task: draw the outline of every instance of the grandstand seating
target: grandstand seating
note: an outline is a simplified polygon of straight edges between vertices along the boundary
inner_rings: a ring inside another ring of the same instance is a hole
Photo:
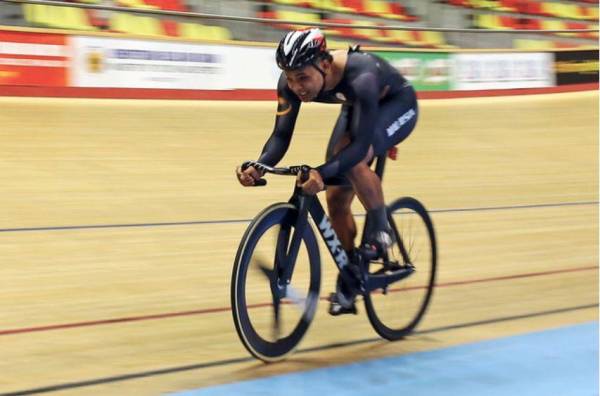
[[[585,47],[586,45],[571,43],[562,42],[558,42],[547,40],[520,39],[519,39],[515,39],[513,42],[513,47],[518,49],[535,50],[550,50],[557,49],[570,48]]]
[[[231,40],[231,34],[228,29],[222,27],[216,26],[208,26],[199,24],[191,23],[182,23],[178,25],[180,28],[179,33],[180,37],[190,39],[223,41],[224,40]]]
[[[113,32],[156,37],[164,36],[181,37],[191,39],[224,41],[233,39],[231,33],[227,28],[217,26],[208,26],[191,23],[180,23],[173,20],[161,19],[150,16],[143,16],[135,15],[124,12],[113,12],[106,26],[86,10],[74,7],[67,7],[27,4],[22,4],[24,19],[32,25],[41,27],[85,31],[97,30],[100,26]],[[172,2],[176,7],[177,2]]]
[[[271,0],[273,3],[285,5],[289,5],[299,7],[306,7],[326,11],[341,13],[351,13],[389,19],[399,20],[408,22],[418,20],[417,16],[410,15],[404,7],[397,2],[391,2],[383,0]]]
[[[351,26],[379,26],[383,24],[377,22],[360,20],[354,20],[347,18],[331,18],[321,19],[320,14],[305,12],[281,10],[259,12],[258,16],[264,18],[286,21],[294,21],[298,24],[282,23],[273,23],[272,26],[283,29],[296,29],[304,27],[301,22],[321,22],[351,25],[347,27],[332,27],[324,29],[327,35],[330,36],[352,40],[364,40],[371,41],[375,43],[396,44],[412,47],[441,48],[448,48],[450,47],[446,42],[443,34],[436,32],[407,31],[357,28]]]
[[[142,0],[116,0],[115,2],[117,6],[144,9],[157,9],[158,7],[146,3]]]
[[[86,31],[96,30],[96,27],[90,23],[88,15],[85,10],[73,7],[62,7],[42,5],[27,4],[23,4],[23,14],[26,21],[35,26],[62,29],[68,29]]]
[[[144,0],[145,4],[151,5],[163,10],[174,11],[187,11],[187,8],[184,3],[180,0]]]
[[[598,7],[589,7],[576,4],[563,3],[552,1],[524,0],[445,0],[447,4],[469,8],[486,9],[494,11],[551,17],[580,20],[598,21]]]
[[[123,7],[137,8],[140,9],[159,9],[171,11],[187,11],[186,7],[182,0],[115,0],[116,4]],[[86,1],[96,1],[94,0],[83,0]]]
[[[522,18],[511,16],[492,14],[477,14],[474,19],[475,27],[486,29],[501,30],[521,29],[536,30],[556,30],[579,29],[588,29],[597,28],[597,25],[587,25],[583,23],[571,22],[567,22],[559,20],[540,19],[530,18]],[[559,35],[567,37],[573,37],[590,39],[594,39],[598,37],[598,32],[590,33],[556,33]]]
[[[148,36],[160,36],[164,35],[161,24],[158,19],[150,17],[133,15],[122,12],[116,12],[111,15],[110,22],[110,30],[116,32]]]

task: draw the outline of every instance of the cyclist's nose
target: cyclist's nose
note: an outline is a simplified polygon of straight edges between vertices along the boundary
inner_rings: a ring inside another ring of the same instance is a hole
[[[304,91],[304,90],[301,84],[297,83],[292,83],[292,85],[290,87],[293,92],[297,94],[302,91]]]

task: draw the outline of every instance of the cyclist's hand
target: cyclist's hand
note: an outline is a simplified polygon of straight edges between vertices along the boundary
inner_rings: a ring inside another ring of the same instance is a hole
[[[252,166],[249,166],[246,170],[242,171],[240,166],[236,168],[236,174],[239,181],[243,186],[251,186],[255,185],[256,180],[260,179],[262,177],[262,173]]]
[[[321,191],[325,188],[323,180],[321,176],[317,170],[311,169],[309,173],[309,177],[306,181],[302,183],[300,179],[301,176],[299,174],[297,180],[302,189],[305,194],[313,195]]]

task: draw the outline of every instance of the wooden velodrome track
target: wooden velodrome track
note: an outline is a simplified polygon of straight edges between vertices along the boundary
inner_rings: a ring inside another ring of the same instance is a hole
[[[250,218],[268,204],[288,199],[293,182],[290,178],[271,178],[266,188],[244,189],[234,179],[234,167],[243,160],[255,158],[272,127],[275,103],[0,98],[0,178],[1,184],[0,265],[0,393],[50,391],[59,394],[156,394],[376,357],[412,352],[594,320],[598,318],[598,92],[530,96],[422,101],[418,128],[399,149],[399,161],[388,163],[385,183],[386,198],[413,194],[431,208],[439,239],[439,277],[432,307],[415,335],[394,344],[378,339],[364,315],[333,318],[326,314],[326,303],[321,301],[317,317],[299,351],[284,363],[265,365],[250,358],[237,338],[231,318],[229,295],[230,274],[237,244]],[[304,107],[286,164],[320,164],[338,107],[312,104]],[[333,289],[333,264],[321,245],[324,273],[323,296]]]

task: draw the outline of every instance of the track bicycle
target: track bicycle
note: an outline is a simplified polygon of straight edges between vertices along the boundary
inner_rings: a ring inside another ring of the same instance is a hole
[[[340,274],[339,279],[361,296],[371,325],[380,336],[389,340],[398,340],[411,332],[423,317],[430,302],[435,282],[437,259],[437,249],[433,223],[424,206],[416,199],[409,197],[399,198],[387,206],[388,221],[392,231],[393,246],[381,257],[373,257],[373,250],[359,249],[364,263],[359,278],[350,269],[349,260],[318,198],[304,193],[296,184],[289,202],[276,203],[265,208],[253,219],[243,235],[234,262],[231,285],[231,300],[234,323],[241,342],[253,356],[265,362],[273,362],[281,360],[294,351],[306,333],[315,315],[319,299],[321,279],[321,262],[317,238],[308,220],[310,215]],[[300,173],[305,180],[311,167],[305,165],[275,168],[251,160],[242,165],[243,170],[253,166],[265,174],[296,176]],[[386,156],[378,156],[375,171],[382,178]],[[266,185],[266,179],[260,178],[255,185]]]

